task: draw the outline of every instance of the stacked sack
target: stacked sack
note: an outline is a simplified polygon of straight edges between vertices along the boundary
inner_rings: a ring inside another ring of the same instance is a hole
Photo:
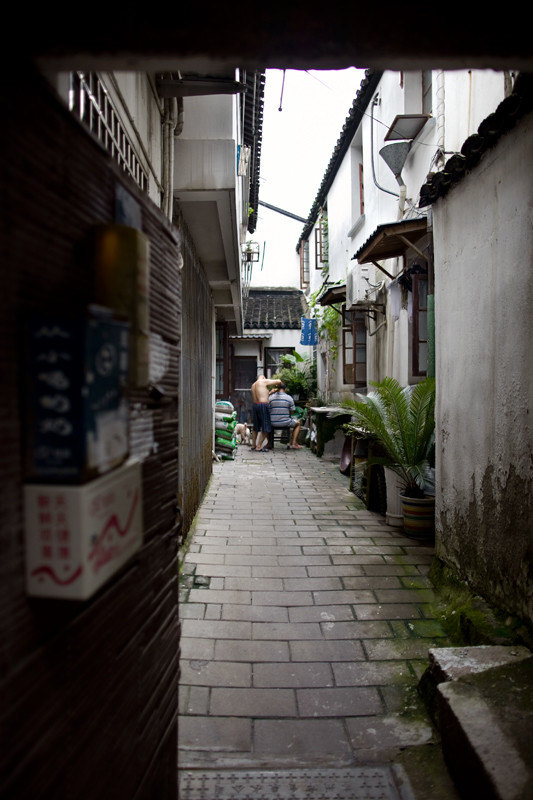
[[[235,434],[236,420],[237,415],[231,402],[224,400],[216,401],[215,408],[215,451],[222,459],[233,460],[235,456],[235,452],[237,448],[237,443]]]

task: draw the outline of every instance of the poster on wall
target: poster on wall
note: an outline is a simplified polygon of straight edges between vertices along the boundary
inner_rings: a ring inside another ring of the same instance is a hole
[[[25,489],[26,588],[29,596],[77,600],[87,600],[141,547],[143,533],[141,464],[128,462],[107,475],[80,486],[41,484],[26,484]]]

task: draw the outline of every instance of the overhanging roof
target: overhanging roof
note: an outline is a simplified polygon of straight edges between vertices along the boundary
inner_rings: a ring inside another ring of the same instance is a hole
[[[246,331],[257,330],[288,329],[297,330],[301,329],[301,318],[306,314],[307,306],[303,292],[299,289],[279,287],[257,287],[249,289],[247,298],[244,304],[244,321],[243,326]]]
[[[359,249],[353,257],[361,264],[379,261],[403,255],[408,248],[413,246],[427,231],[427,219],[424,217],[411,220],[407,220],[379,225],[363,246]]]
[[[346,284],[341,284],[328,287],[318,300],[319,304],[323,306],[327,306],[346,301]]]

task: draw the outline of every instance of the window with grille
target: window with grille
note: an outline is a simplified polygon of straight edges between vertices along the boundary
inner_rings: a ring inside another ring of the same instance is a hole
[[[264,371],[265,377],[270,378],[274,376],[281,368],[281,359],[283,355],[294,354],[294,348],[290,347],[286,348],[265,348],[265,367]]]
[[[413,275],[412,283],[413,301],[412,349],[412,371],[414,376],[426,377],[427,371],[427,353],[428,349],[427,332],[427,307],[428,285],[427,275]]]
[[[365,387],[367,383],[366,368],[366,329],[365,316],[361,312],[349,311],[343,306],[342,346],[343,358],[343,383],[352,385],[358,388]]]
[[[308,288],[310,281],[310,274],[309,251],[309,240],[305,240],[301,242],[300,249],[300,284],[302,289]]]
[[[315,269],[323,269],[328,266],[329,258],[328,225],[327,217],[323,211],[315,228]]]
[[[106,89],[96,73],[88,72],[72,72],[70,76],[69,101],[69,108],[89,129],[99,140],[127,174],[134,180],[141,189],[146,191],[148,186],[147,175],[136,154],[135,150]]]

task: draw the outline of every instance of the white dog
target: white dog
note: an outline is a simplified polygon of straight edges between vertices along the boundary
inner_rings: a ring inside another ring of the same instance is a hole
[[[237,441],[241,444],[250,444],[250,432],[247,423],[238,423],[235,428],[235,434]]]

